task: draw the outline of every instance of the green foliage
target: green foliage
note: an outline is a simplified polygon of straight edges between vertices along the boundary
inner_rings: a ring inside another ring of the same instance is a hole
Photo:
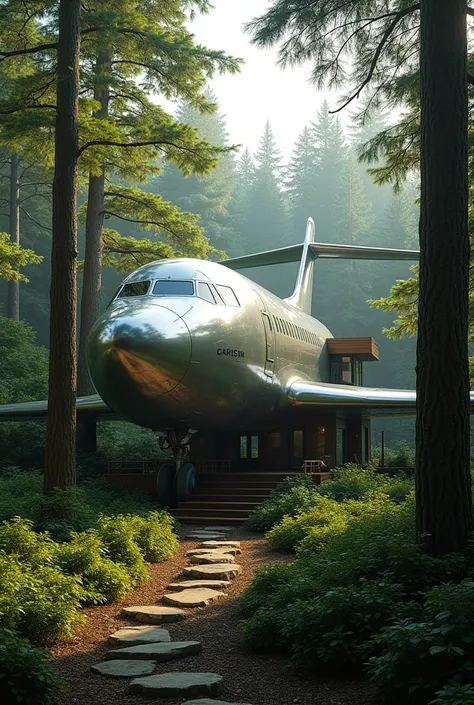
[[[346,499],[340,502],[321,494],[311,510],[284,519],[267,534],[273,544],[286,550],[297,547],[296,560],[289,564],[277,564],[257,572],[242,601],[243,631],[247,643],[257,649],[271,650],[275,648],[286,651],[298,667],[317,669],[361,668],[367,658],[380,654],[380,644],[370,639],[373,633],[389,628],[393,620],[419,620],[425,594],[435,585],[461,580],[472,571],[471,549],[462,554],[454,554],[439,559],[423,554],[415,535],[413,494],[405,496],[411,481],[404,480],[403,492],[396,491],[398,504],[389,497],[388,490],[392,481],[384,476],[377,476],[378,487],[368,484],[361,499]],[[347,494],[355,492],[351,474],[354,469],[348,468]],[[444,680],[435,682],[437,689],[450,679],[448,673]],[[387,645],[393,641],[387,636]],[[400,696],[397,702],[405,702]]]
[[[63,543],[55,543],[47,532],[37,533],[31,520],[16,518],[0,525],[0,627],[13,628],[36,643],[47,644],[68,636],[80,619],[77,609],[83,604],[100,604],[119,600],[136,584],[149,578],[145,562],[160,562],[174,555],[179,547],[172,518],[165,512],[147,511],[150,505],[126,493],[109,489],[103,481],[90,481],[83,490],[75,490],[75,505],[78,511],[72,523],[60,520],[46,522],[37,501],[31,502],[31,488],[37,492],[37,500],[41,497],[41,478],[39,474],[12,472],[8,475],[0,477],[0,494],[4,502],[3,512],[11,516],[12,508],[29,513],[37,527],[49,526]],[[62,498],[57,496],[53,500],[60,508]],[[135,513],[120,514],[119,511],[128,510]],[[100,514],[100,510],[109,511],[109,515]],[[73,531],[78,523],[82,531]]]
[[[0,316],[0,404],[36,400],[44,398],[47,392],[48,355],[45,349],[35,345],[35,335],[31,327],[22,322],[17,322]]]
[[[174,531],[174,521],[171,515],[163,511],[148,512],[145,516],[138,516],[136,515],[128,517],[133,529],[134,539],[143,554],[145,561],[150,563],[161,562],[175,555],[178,550],[179,544],[178,538]]]
[[[319,490],[310,477],[302,475],[298,475],[293,478],[287,478],[276,487],[265,501],[249,514],[246,524],[249,529],[261,532],[268,531],[286,515],[293,516],[312,507],[319,496]]]
[[[77,533],[73,532],[70,537],[70,541],[57,546],[55,554],[55,562],[63,572],[79,579],[86,593],[84,601],[88,603],[99,604],[118,601],[131,589],[133,582],[126,568],[107,557],[105,547],[99,537],[94,532],[87,532]]]
[[[35,254],[32,250],[23,248],[15,243],[11,242],[10,237],[7,233],[0,232],[0,278],[8,280],[14,280],[28,282],[28,278],[18,270],[21,268],[33,264],[39,264],[43,258]]]
[[[471,695],[459,687],[463,685],[471,687],[474,677],[474,583],[468,579],[456,585],[449,584],[435,587],[427,593],[421,613],[416,620],[399,620],[381,629],[379,634],[374,637],[373,643],[378,654],[370,659],[369,674],[377,685],[386,702],[427,705],[437,693],[442,700],[434,702],[449,702],[455,692],[466,698]],[[442,693],[438,689],[451,681],[455,682]]]
[[[123,515],[109,516],[101,515],[97,523],[96,530],[99,537],[103,543],[111,559],[115,562],[125,566],[132,579],[134,584],[146,581],[149,578],[143,555],[138,545],[135,541],[135,528],[129,516]]]
[[[275,488],[264,502],[248,516],[247,525],[252,530],[266,532],[276,528],[267,536],[275,547],[279,544],[281,551],[284,545],[294,548],[295,544],[290,537],[287,542],[283,537],[286,530],[296,532],[295,536],[303,537],[306,533],[303,527],[311,525],[311,519],[305,519],[304,514],[314,509],[313,520],[329,511],[337,512],[341,520],[345,510],[330,503],[320,505],[322,497],[339,502],[352,499],[359,500],[374,492],[381,493],[397,502],[405,499],[413,488],[412,480],[401,478],[391,478],[377,473],[371,468],[366,468],[349,463],[346,467],[334,469],[334,480],[317,486],[311,477],[300,475],[286,479]],[[303,515],[294,522],[290,519]]]
[[[435,694],[439,697],[431,701],[430,705],[474,705],[474,688],[472,684],[468,683],[463,685],[455,681],[447,684]]]
[[[19,560],[17,555],[0,553],[0,627],[14,629],[37,644],[50,644],[71,635],[74,626],[81,621],[78,610],[85,593],[76,579],[65,575],[54,566],[33,566]]]
[[[47,651],[34,647],[25,640],[6,629],[0,629],[0,700],[3,705],[59,705],[63,684],[62,680],[48,661],[50,656]]]

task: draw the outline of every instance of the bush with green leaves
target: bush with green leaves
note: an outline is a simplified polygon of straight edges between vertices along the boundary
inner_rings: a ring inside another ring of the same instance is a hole
[[[134,584],[146,581],[149,577],[145,562],[144,557],[135,539],[136,534],[132,518],[126,515],[121,515],[111,516],[101,515],[96,526],[96,531],[98,536],[107,550],[107,554],[114,562],[125,566]]]
[[[278,524],[286,517],[296,517],[312,510],[317,504],[322,496],[340,502],[351,500],[361,500],[372,494],[384,494],[395,502],[403,502],[413,489],[413,479],[398,477],[393,478],[377,473],[373,467],[366,467],[350,464],[342,468],[337,468],[333,471],[334,479],[321,485],[316,485],[314,481],[310,476],[300,475],[286,479],[275,488],[267,499],[248,516],[247,525],[252,531],[267,532]]]
[[[126,567],[107,558],[107,552],[104,545],[100,539],[93,531],[79,533],[73,533],[68,541],[57,546],[54,557],[55,563],[65,574],[78,577],[85,592],[84,602],[95,604],[119,601],[131,589],[133,581]]]
[[[291,523],[291,535],[295,536],[295,527],[308,533],[299,543],[296,560],[292,564],[278,565],[257,572],[242,601],[244,637],[250,646],[260,649],[278,648],[288,651],[296,665],[308,668],[338,668],[342,665],[360,667],[364,659],[377,652],[378,646],[370,640],[370,635],[388,625],[394,618],[416,618],[425,593],[436,584],[460,580],[468,574],[473,564],[471,550],[437,559],[422,553],[415,532],[413,495],[399,505],[390,500],[385,493],[376,492],[361,500],[349,500],[338,505],[347,516],[334,512],[334,500],[327,500],[317,506],[328,508],[327,524],[323,516],[316,515],[314,528],[304,524],[306,514],[284,522]],[[334,531],[325,530],[334,521]]]
[[[470,683],[462,684],[456,681],[451,681],[438,691],[437,691],[435,699],[431,701],[430,705],[474,705],[474,686]]]
[[[59,675],[49,661],[49,653],[45,650],[33,647],[29,642],[10,631],[5,629],[0,629],[0,702],[4,705],[59,705],[63,683]]]
[[[428,705],[439,692],[451,683],[470,686],[474,681],[474,581],[465,580],[458,584],[445,584],[433,588],[427,593],[422,610],[417,619],[402,619],[382,628],[372,641],[378,655],[371,657],[369,664],[369,674],[386,702],[395,703],[403,702],[409,705]]]
[[[305,537],[311,535],[313,544],[322,546],[334,532],[344,530],[350,518],[350,514],[346,509],[346,504],[334,500],[319,496],[315,500],[313,508],[309,511],[293,517],[287,515],[267,533],[266,537],[272,548],[279,551],[288,552],[294,551]]]
[[[161,562],[173,556],[177,553],[179,546],[179,541],[174,529],[174,521],[172,516],[168,513],[164,511],[154,511],[148,513],[144,516],[133,515],[129,517],[133,530],[134,539],[141,551],[145,560],[150,563]]]
[[[82,621],[78,609],[86,596],[77,578],[63,574],[57,567],[41,565],[36,566],[20,561],[16,555],[8,555],[2,552],[0,556],[0,628],[14,629],[36,644],[51,644],[63,638],[70,636],[75,625]]]

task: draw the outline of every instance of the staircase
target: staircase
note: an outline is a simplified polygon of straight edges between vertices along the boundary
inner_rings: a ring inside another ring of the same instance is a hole
[[[177,508],[172,511],[173,515],[182,523],[195,524],[240,524],[245,521],[251,510],[263,502],[274,488],[285,478],[299,474],[295,472],[262,472],[258,473],[250,472],[234,473],[219,473],[199,474],[197,487],[190,501],[179,502]],[[319,473],[327,477],[314,478],[316,482],[328,480],[332,478],[332,473]]]

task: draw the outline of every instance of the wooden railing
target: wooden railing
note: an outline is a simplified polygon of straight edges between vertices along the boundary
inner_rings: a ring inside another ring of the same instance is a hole
[[[128,461],[112,461],[108,463],[108,474],[113,475],[146,475],[157,474],[160,467],[165,463],[171,461],[167,460],[150,460]]]
[[[231,471],[231,460],[204,460],[197,463],[197,470],[198,474],[217,473],[227,473]]]
[[[330,472],[328,467],[324,463],[322,460],[304,460],[303,465],[303,471],[305,475],[311,475],[317,473],[326,472]]]

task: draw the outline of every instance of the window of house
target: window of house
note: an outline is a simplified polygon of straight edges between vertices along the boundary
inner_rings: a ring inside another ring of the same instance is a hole
[[[350,357],[341,357],[341,381],[346,384],[352,384],[352,366]]]
[[[198,282],[197,287],[198,298],[199,297],[211,303],[216,304],[216,301],[213,293],[208,283],[202,282]]]
[[[357,386],[362,386],[363,382],[362,367],[362,361],[358,358],[353,358],[353,384]]]
[[[259,437],[257,436],[251,436],[251,441],[250,445],[251,451],[251,455],[250,457],[254,459],[259,457]]]
[[[118,297],[122,298],[138,296],[143,296],[147,295],[150,285],[150,280],[146,281],[139,281],[125,284],[120,292]]]
[[[240,458],[242,459],[247,458],[248,452],[248,440],[246,435],[242,436],[240,436]]]
[[[240,306],[239,302],[234,292],[230,287],[222,285],[215,285],[217,290],[222,298],[226,305],[232,306],[236,306],[236,307]]]
[[[166,280],[159,280],[155,282],[152,294],[159,296],[194,296],[194,285],[192,281]]]
[[[277,431],[269,433],[268,438],[268,445],[269,449],[274,450],[279,450],[281,447],[281,433],[280,431]]]
[[[345,428],[337,428],[336,439],[336,464],[339,466],[344,463],[345,455]]]

